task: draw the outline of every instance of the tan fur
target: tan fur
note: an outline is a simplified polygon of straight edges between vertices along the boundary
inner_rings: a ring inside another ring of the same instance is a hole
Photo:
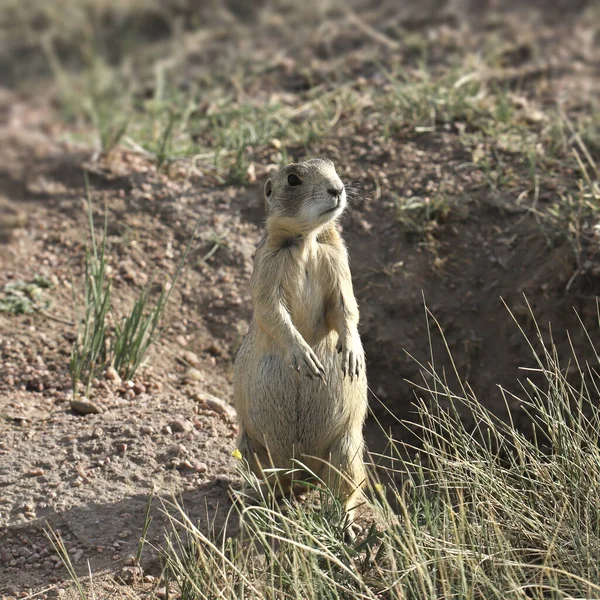
[[[363,350],[357,328],[359,313],[353,290],[346,248],[334,225],[346,206],[346,192],[330,160],[315,159],[286,166],[265,184],[268,214],[265,232],[257,250],[251,287],[254,310],[253,320],[235,361],[234,379],[235,401],[239,422],[238,448],[254,472],[262,476],[262,468],[292,469],[297,458],[345,498],[347,509],[352,510],[361,497],[360,489],[365,479],[362,430],[367,408],[367,385]],[[276,487],[285,494],[290,488],[291,477],[279,475]],[[287,181],[290,174],[300,178],[301,184],[293,186]],[[327,467],[323,461],[329,461],[342,475]]]

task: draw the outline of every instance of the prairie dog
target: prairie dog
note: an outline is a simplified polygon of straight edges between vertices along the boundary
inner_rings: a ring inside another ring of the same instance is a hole
[[[361,497],[361,487],[365,481],[363,427],[367,409],[367,385],[364,354],[358,330],[359,312],[353,289],[346,248],[334,224],[347,205],[345,188],[330,160],[312,159],[300,163],[287,165],[264,185],[267,210],[266,229],[257,249],[251,284],[253,319],[235,361],[234,372],[234,396],[239,422],[238,448],[256,475],[263,476],[261,468],[298,469],[291,459],[298,459],[346,500],[346,510],[352,511]],[[292,481],[303,477],[296,472],[292,475],[278,473],[276,489],[281,493],[288,492]],[[323,461],[328,461],[334,468],[330,469]]]

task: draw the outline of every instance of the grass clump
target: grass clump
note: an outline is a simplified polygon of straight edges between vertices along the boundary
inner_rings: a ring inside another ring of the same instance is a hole
[[[579,176],[575,188],[564,193],[542,213],[538,213],[541,217],[541,221],[549,230],[553,237],[566,240],[571,247],[576,260],[578,270],[577,275],[583,266],[583,259],[586,248],[592,241],[597,240],[600,229],[600,172],[588,148],[585,144],[582,137],[569,121],[565,119],[566,125],[570,128],[573,139],[570,157]]]
[[[77,318],[77,335],[71,353],[69,368],[72,382],[73,396],[77,395],[79,381],[83,383],[88,394],[91,385],[91,381],[98,370],[104,368],[108,362],[107,333],[107,318],[111,304],[111,289],[112,283],[107,274],[106,239],[107,235],[107,217],[105,216],[102,240],[99,248],[96,240],[90,195],[86,175],[86,185],[88,204],[88,221],[91,239],[91,250],[87,250],[85,259],[83,315],[79,315],[78,305],[74,295]]]
[[[90,389],[92,378],[111,364],[123,379],[131,379],[140,367],[149,348],[157,341],[164,329],[162,325],[163,316],[173,290],[178,280],[195,236],[195,231],[173,276],[162,287],[160,293],[153,306],[150,299],[151,284],[147,285],[136,298],[129,313],[125,315],[114,315],[111,299],[112,283],[107,272],[108,258],[106,252],[107,230],[107,217],[105,217],[102,239],[99,246],[96,239],[91,201],[86,175],[86,185],[88,204],[88,222],[90,230],[91,248],[86,254],[84,280],[83,315],[79,314],[77,299],[74,294],[77,317],[78,333],[72,349],[69,367],[72,383],[73,395],[77,395],[80,383],[84,385],[87,394]],[[114,328],[109,327],[110,319],[115,323]]]
[[[440,193],[429,197],[419,197],[415,196],[408,198],[397,198],[396,203],[397,217],[399,222],[406,231],[409,236],[422,239],[434,234],[441,223],[445,222],[452,210],[452,202],[445,194]]]
[[[539,330],[531,341],[536,379],[523,382],[521,404],[530,418],[531,430],[527,435],[517,428],[511,418],[503,422],[484,407],[466,386],[453,392],[431,364],[421,365],[425,383],[418,387],[419,450],[390,438],[385,467],[371,481],[370,494],[378,519],[357,541],[349,542],[346,534],[348,523],[339,500],[325,487],[313,488],[313,502],[274,501],[262,494],[258,481],[244,471],[244,477],[259,501],[251,505],[239,494],[235,507],[241,520],[241,535],[235,539],[208,535],[192,522],[181,506],[170,515],[173,530],[166,547],[167,578],[182,600],[235,599],[433,599],[445,598],[476,600],[594,598],[600,596],[600,410],[594,401],[600,389],[596,368],[575,361],[577,384],[568,379],[551,341],[547,344]]]

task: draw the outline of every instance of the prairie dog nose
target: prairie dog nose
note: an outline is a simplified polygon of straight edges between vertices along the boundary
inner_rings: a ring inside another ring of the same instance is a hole
[[[343,187],[335,188],[331,187],[333,188],[328,188],[327,191],[331,196],[336,197],[340,196],[342,193],[344,188]]]

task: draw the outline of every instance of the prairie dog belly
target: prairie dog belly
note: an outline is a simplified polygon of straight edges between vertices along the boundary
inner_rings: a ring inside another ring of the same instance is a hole
[[[256,329],[248,335],[236,361],[237,398],[236,402],[244,412],[244,421],[249,434],[267,447],[274,456],[285,461],[303,454],[323,456],[334,441],[355,422],[362,423],[367,409],[366,377],[364,372],[353,378],[343,374],[336,346],[338,337],[336,332],[330,331],[316,345],[311,345],[325,368],[327,385],[317,378],[302,377],[287,364],[285,350],[274,348],[272,342]]]

